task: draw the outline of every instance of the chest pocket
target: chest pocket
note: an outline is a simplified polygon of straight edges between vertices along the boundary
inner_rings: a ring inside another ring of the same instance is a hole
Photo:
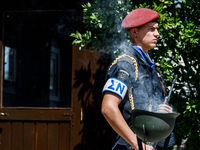
[[[139,76],[137,81],[133,86],[133,91],[132,89],[133,95],[135,108],[138,109],[143,109],[147,108],[147,106],[149,103],[149,97],[150,99],[149,94],[150,93],[152,86],[151,88],[150,77],[148,74],[143,74],[145,75]]]

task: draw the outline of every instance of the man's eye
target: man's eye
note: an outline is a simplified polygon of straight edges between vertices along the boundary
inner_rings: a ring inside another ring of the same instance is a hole
[[[154,31],[154,28],[149,28],[149,31]]]

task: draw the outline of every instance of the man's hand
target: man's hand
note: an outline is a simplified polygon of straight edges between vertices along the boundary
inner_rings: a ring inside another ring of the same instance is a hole
[[[154,150],[154,148],[152,146],[144,144],[143,142],[142,144],[142,148],[146,150]],[[133,150],[139,150],[139,149],[138,145],[137,147],[133,148],[135,147],[132,147]]]
[[[172,106],[171,108],[168,104],[164,103],[165,104],[160,104],[158,108],[157,112],[166,113],[172,113]]]
[[[154,148],[152,146],[144,144],[143,142],[142,144],[142,148],[146,150],[154,150]],[[133,149],[135,150],[139,150],[138,146],[137,148]]]
[[[152,146],[148,145],[146,145],[146,149],[145,148],[143,145],[143,149],[147,150],[154,150],[154,148]]]

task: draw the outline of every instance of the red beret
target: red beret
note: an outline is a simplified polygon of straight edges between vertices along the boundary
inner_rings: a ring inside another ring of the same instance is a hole
[[[155,20],[156,21],[158,20],[159,16],[157,12],[152,10],[153,9],[143,8],[138,8],[140,9],[136,9],[131,12],[126,16],[122,22],[122,23],[121,27],[124,28],[128,29],[129,28],[138,27]]]

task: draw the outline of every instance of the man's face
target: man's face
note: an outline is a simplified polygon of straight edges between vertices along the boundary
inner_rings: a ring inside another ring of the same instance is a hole
[[[157,43],[157,39],[159,35],[157,28],[158,30],[158,23],[156,22],[151,22],[149,23],[148,23],[138,28],[137,29],[135,33],[136,34],[135,38],[135,42],[134,44],[139,47],[145,52],[147,53],[149,49],[151,49],[155,48]]]

